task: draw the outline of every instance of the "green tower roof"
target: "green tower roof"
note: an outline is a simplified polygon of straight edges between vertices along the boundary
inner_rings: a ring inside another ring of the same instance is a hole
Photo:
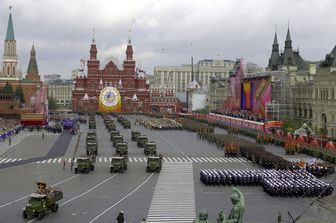
[[[15,40],[13,25],[11,12],[9,15],[8,25],[7,29],[6,40]]]
[[[33,44],[31,51],[30,59],[28,67],[28,72],[27,70],[28,75],[30,73],[38,73],[38,67],[36,59],[36,52]]]

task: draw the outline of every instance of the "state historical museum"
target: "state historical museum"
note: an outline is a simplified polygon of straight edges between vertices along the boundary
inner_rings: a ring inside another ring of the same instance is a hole
[[[145,75],[141,72],[136,72],[136,67],[135,60],[133,60],[133,51],[131,41],[128,41],[126,52],[126,58],[123,63],[123,70],[118,69],[117,65],[110,61],[107,64],[101,71],[99,68],[100,62],[97,58],[97,50],[95,41],[93,38],[90,51],[90,58],[87,62],[87,76],[77,76],[75,82],[75,87],[72,93],[72,110],[75,112],[97,112],[99,109],[99,97],[101,90],[107,87],[113,87],[118,89],[121,97],[121,112],[143,112],[145,113],[150,111],[149,96],[150,96],[149,87],[146,81]]]

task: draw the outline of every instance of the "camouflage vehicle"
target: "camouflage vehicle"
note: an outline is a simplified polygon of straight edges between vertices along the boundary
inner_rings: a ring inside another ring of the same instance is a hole
[[[57,212],[59,207],[57,203],[56,202],[62,199],[63,199],[63,193],[60,189],[52,187],[50,187],[46,188],[46,183],[40,182],[36,182],[38,187],[38,191],[29,195],[28,200],[28,204],[23,208],[23,212],[22,214],[24,219],[28,218],[29,217],[35,217],[39,220],[42,220],[45,214],[50,211],[55,212]]]
[[[125,129],[127,128],[131,128],[131,125],[129,120],[125,120],[121,123]]]
[[[98,153],[98,144],[96,134],[96,132],[92,130],[91,130],[87,133],[86,142],[86,147],[87,155],[93,154],[97,155]]]
[[[132,130],[131,133],[131,137],[132,141],[137,141],[138,137],[142,136],[141,135],[141,132],[137,130]]]
[[[126,157],[122,156],[113,156],[111,162],[110,171],[111,173],[115,172],[119,172],[121,173],[125,171],[126,169],[127,171],[127,162]]]
[[[94,120],[89,120],[89,129],[95,129],[96,127],[96,121]]]
[[[115,135],[116,136],[120,135],[120,134],[119,130],[115,130],[110,132],[110,138],[112,142]]]
[[[162,155],[158,156],[149,156],[147,159],[147,164],[146,171],[149,172],[160,172],[162,165],[162,157],[163,159]]]
[[[117,136],[114,136],[113,139],[113,146],[116,147],[118,143],[119,143],[123,142],[123,136],[121,135]]]
[[[127,155],[128,153],[128,146],[127,142],[120,142],[116,144],[116,154],[123,155]]]
[[[144,153],[146,156],[151,155],[156,155],[157,151],[156,153],[156,143],[154,142],[148,142],[147,144],[146,142],[144,149]]]
[[[139,138],[138,136],[137,142],[137,146],[140,147],[144,147],[145,145],[148,141],[148,140],[147,136],[143,135],[142,134]]]
[[[89,173],[89,171],[93,171],[94,169],[95,156],[82,156],[77,158],[77,166],[75,168],[75,174],[84,172],[85,173]]]
[[[116,129],[116,125],[113,123],[109,123],[107,126],[107,128],[109,132],[117,130]]]

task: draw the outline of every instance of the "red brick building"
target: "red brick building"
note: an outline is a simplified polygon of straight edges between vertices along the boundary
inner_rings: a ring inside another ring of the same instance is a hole
[[[171,113],[176,113],[180,112],[181,108],[181,104],[176,96],[175,88],[173,84],[168,84],[164,86],[162,86],[159,84],[152,84],[150,88],[150,102],[151,110],[152,112]]]
[[[90,50],[90,58],[87,62],[87,76],[82,76],[76,77],[75,84],[75,88],[72,92],[72,110],[75,112],[98,112],[98,103],[100,92],[104,87],[111,86],[116,88],[119,90],[121,97],[121,104],[122,112],[150,112],[149,99],[149,87],[142,72],[136,72],[136,67],[135,60],[133,60],[133,48],[130,40],[129,40],[126,51],[126,58],[123,63],[123,69],[118,69],[117,65],[110,61],[103,69],[99,69],[100,62],[97,58],[97,50],[95,41],[93,39]]]

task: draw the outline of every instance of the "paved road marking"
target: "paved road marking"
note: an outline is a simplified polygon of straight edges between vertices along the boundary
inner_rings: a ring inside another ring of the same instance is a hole
[[[146,222],[150,222],[154,223],[161,222],[163,223],[168,222],[192,222],[196,217],[193,175],[193,168],[191,162],[168,162],[163,164],[162,169],[157,182],[151,203]]]
[[[8,206],[21,200],[25,199],[30,195],[26,195],[28,196],[25,196],[15,200],[2,205],[0,205],[0,209],[1,208]],[[80,174],[73,176],[57,183],[50,186],[53,187],[66,182],[72,179],[80,176]]]
[[[90,223],[94,222],[95,221],[107,212],[117,205],[128,197],[130,196],[140,188],[152,177],[154,173],[152,173],[147,179],[136,188],[128,194],[122,198],[117,202],[105,210],[89,222]]]
[[[208,163],[210,162],[214,163],[223,162],[250,162],[244,158],[226,157],[225,158],[221,157],[192,157],[188,158],[184,157],[163,157],[163,161],[166,162],[177,162],[181,163],[188,162],[193,162],[197,163],[200,162],[204,162]],[[50,159],[42,160],[34,162],[32,163],[43,164],[55,164],[60,163],[64,160],[63,159],[67,162],[71,163],[72,158],[53,158],[55,159]],[[140,163],[147,162],[147,158],[145,157],[129,157],[128,160],[131,164],[133,162]],[[21,158],[0,158],[0,164],[5,163],[14,162],[22,160]],[[113,157],[97,157],[97,162],[102,163],[106,163],[111,162],[112,158]],[[77,158],[75,158],[74,163],[78,162],[77,161]]]

